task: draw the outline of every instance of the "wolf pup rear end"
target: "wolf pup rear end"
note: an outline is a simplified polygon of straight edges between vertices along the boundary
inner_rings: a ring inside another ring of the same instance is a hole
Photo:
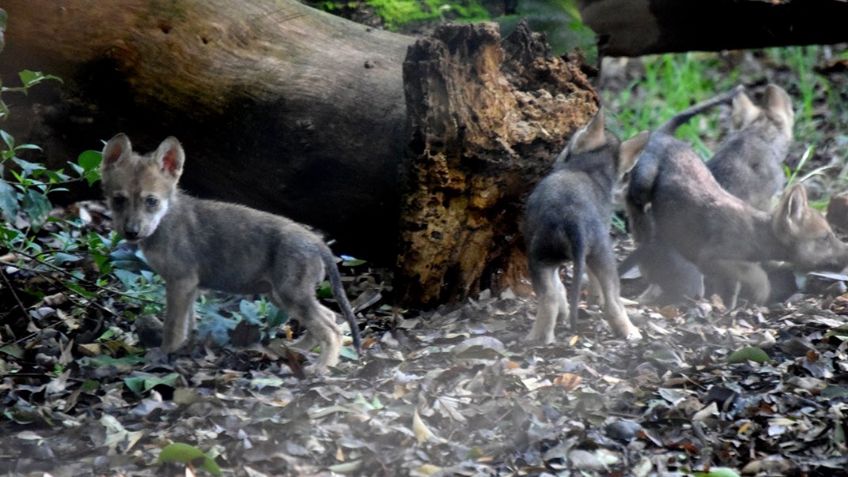
[[[620,297],[620,285],[609,233],[612,210],[613,187],[620,177],[632,164],[647,136],[638,136],[621,144],[618,139],[605,131],[602,108],[589,124],[575,133],[569,144],[555,161],[555,170],[540,182],[528,198],[524,223],[524,234],[532,283],[539,301],[536,319],[527,340],[551,344],[555,337],[554,329],[557,319],[566,320],[570,316],[572,330],[576,327],[581,277],[586,265],[594,288],[599,285],[603,297],[605,315],[614,331],[627,339],[640,339],[641,334],[628,318]],[[569,259],[574,261],[573,279],[570,289],[570,305],[559,274],[561,268]]]
[[[167,353],[177,350],[186,340],[194,322],[193,307],[199,288],[242,294],[266,293],[274,304],[301,320],[310,335],[322,347],[319,359],[309,370],[320,373],[338,362],[342,338],[333,312],[319,303],[315,295],[315,287],[327,273],[335,297],[350,327],[355,347],[359,351],[360,339],[354,314],[344,292],[332,253],[321,238],[301,225],[286,218],[233,204],[197,199],[183,193],[176,187],[183,170],[185,155],[181,144],[173,137],[166,138],[155,151],[147,155],[133,153],[129,137],[119,133],[105,144],[101,168],[104,194],[112,211],[114,229],[127,240],[139,244],[151,267],[166,280],[166,313],[164,324],[162,350]]]

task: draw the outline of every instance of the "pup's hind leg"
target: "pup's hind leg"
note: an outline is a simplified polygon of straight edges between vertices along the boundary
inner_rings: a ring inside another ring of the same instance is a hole
[[[589,302],[603,308],[604,306],[604,301],[603,297],[602,288],[599,279],[595,275],[590,268],[587,272],[589,279],[589,288],[588,290]]]
[[[536,261],[531,261],[530,270],[533,287],[538,299],[536,319],[526,341],[538,342],[546,344],[554,342],[555,338],[555,327],[557,319],[568,320],[569,310],[566,297],[566,292],[559,276],[559,265],[542,264]]]
[[[333,312],[321,305],[311,293],[295,296],[278,288],[271,294],[274,304],[287,310],[301,322],[306,329],[306,335],[295,344],[300,349],[309,349],[317,343],[321,348],[318,361],[305,369],[309,373],[324,373],[328,367],[338,364],[341,344],[341,334],[338,326],[327,316]]]
[[[587,265],[590,273],[596,277],[600,285],[605,307],[604,309],[607,320],[615,333],[629,340],[641,339],[641,335],[638,329],[631,322],[622,303],[620,295],[620,285],[615,258],[608,244],[597,244],[596,250],[587,257]]]

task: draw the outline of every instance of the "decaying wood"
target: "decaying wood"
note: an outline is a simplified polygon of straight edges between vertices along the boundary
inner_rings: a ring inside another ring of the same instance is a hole
[[[514,34],[502,41],[495,25],[485,24],[472,26],[442,26],[429,38],[420,39],[410,48],[403,68],[409,121],[411,162],[406,173],[408,187],[402,204],[400,246],[397,268],[400,287],[409,302],[428,304],[457,300],[489,285],[516,285],[525,264],[519,227],[524,197],[549,167],[554,157],[575,129],[587,122],[597,109],[598,97],[575,62],[552,56],[542,38],[521,25]]]
[[[700,50],[704,51],[814,44],[829,44],[848,41],[848,31],[844,26],[848,11],[848,2],[841,0],[822,0],[813,2],[806,0],[580,0],[579,6],[583,21],[598,35],[600,49],[603,54],[614,56],[635,56],[656,53]]]

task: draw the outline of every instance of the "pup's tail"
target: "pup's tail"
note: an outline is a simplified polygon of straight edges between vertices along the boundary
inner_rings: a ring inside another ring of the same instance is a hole
[[[334,257],[328,248],[323,248],[321,252],[321,258],[324,263],[331,287],[332,293],[335,298],[344,317],[350,326],[354,347],[358,354],[361,354],[361,339],[357,322],[354,313],[343,288],[340,275]]]
[[[739,85],[731,90],[699,103],[679,113],[657,129],[657,132],[670,135],[673,135],[678,128],[690,120],[694,116],[701,114],[714,107],[721,104],[725,104],[730,102],[740,93],[744,91],[744,85]]]

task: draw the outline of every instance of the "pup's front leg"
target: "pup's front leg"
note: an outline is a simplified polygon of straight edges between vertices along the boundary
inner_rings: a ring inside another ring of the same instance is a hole
[[[166,316],[164,322],[162,352],[171,353],[177,350],[186,340],[193,325],[194,319],[193,309],[198,289],[198,280],[193,277],[167,280],[166,285]]]

